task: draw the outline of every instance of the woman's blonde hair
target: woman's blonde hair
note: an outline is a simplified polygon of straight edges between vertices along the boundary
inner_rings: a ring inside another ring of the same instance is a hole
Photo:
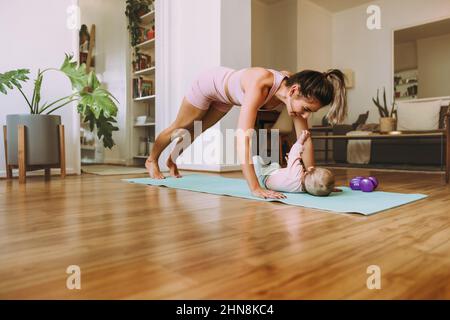
[[[309,172],[305,178],[305,185],[306,191],[310,194],[317,196],[328,196],[334,190],[335,184],[335,179],[334,175],[330,170],[323,168],[313,168]]]
[[[326,117],[329,123],[333,124],[342,123],[345,119],[347,115],[347,105],[345,81],[345,76],[342,71],[335,69],[331,69],[323,73],[311,70],[305,70],[289,76],[285,83],[289,87],[295,84],[298,84],[302,95],[308,98],[314,98],[318,100],[322,106],[330,105],[330,109]]]
[[[345,119],[347,115],[348,110],[347,103],[347,99],[345,83],[345,76],[340,70],[336,69],[331,69],[324,73],[325,78],[329,80],[333,86],[334,93],[330,108],[326,116],[329,123],[333,124],[342,123]]]

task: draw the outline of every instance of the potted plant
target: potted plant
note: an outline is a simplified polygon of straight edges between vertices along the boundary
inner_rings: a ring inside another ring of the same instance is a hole
[[[119,129],[114,125],[118,109],[116,104],[117,100],[106,90],[102,88],[96,74],[92,71],[87,74],[85,64],[79,65],[70,54],[66,56],[60,69],[51,68],[38,71],[34,84],[34,89],[30,99],[23,91],[21,84],[29,80],[28,76],[30,72],[28,69],[19,69],[0,74],[0,92],[7,95],[7,89],[17,89],[22,95],[29,110],[29,114],[17,114],[7,115],[8,164],[17,165],[18,161],[17,142],[18,132],[17,125],[26,125],[26,142],[27,165],[45,165],[58,163],[58,141],[57,128],[61,121],[61,116],[51,114],[65,106],[77,102],[77,110],[82,115],[83,121],[89,124],[91,130],[97,128],[98,139],[103,139],[104,147],[111,148],[115,145],[111,134]],[[41,88],[45,73],[52,71],[62,72],[69,78],[73,90],[72,94],[58,99],[50,103],[41,103]]]
[[[397,111],[395,105],[395,99],[391,105],[390,112],[387,105],[385,88],[383,88],[383,106],[379,99],[379,91],[377,88],[377,94],[376,98],[371,98],[378,110],[380,115],[380,132],[384,133],[396,130],[397,122]]]
[[[133,47],[137,45],[141,42],[142,29],[141,24],[141,16],[149,12],[150,10],[149,8],[153,0],[126,0],[126,9],[125,13],[128,18],[128,29],[130,32],[131,40],[131,44]],[[136,48],[135,52],[138,53],[138,48]]]

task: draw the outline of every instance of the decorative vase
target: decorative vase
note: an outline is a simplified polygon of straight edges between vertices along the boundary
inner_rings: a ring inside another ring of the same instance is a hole
[[[380,131],[381,133],[385,133],[393,131],[396,131],[397,122],[395,118],[391,117],[381,117],[379,122],[380,126]]]
[[[13,165],[18,165],[18,125],[25,125],[25,138],[26,144],[25,148],[27,165],[47,165],[59,163],[59,140],[58,127],[61,123],[61,117],[57,115],[16,114],[14,115],[7,115],[6,123],[7,125],[7,138],[8,164]]]

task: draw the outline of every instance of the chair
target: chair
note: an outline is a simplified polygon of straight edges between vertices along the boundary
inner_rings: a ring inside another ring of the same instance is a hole
[[[283,150],[283,146],[287,146],[284,150],[288,151],[289,147],[289,138],[290,134],[294,131],[294,125],[293,121],[291,117],[288,113],[287,108],[283,108],[277,120],[274,124],[270,130],[279,130],[279,162],[282,166],[285,162],[284,154]]]

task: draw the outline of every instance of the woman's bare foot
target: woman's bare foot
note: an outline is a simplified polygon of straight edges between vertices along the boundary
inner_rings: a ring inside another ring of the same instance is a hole
[[[163,179],[165,178],[163,174],[162,174],[156,161],[154,161],[147,159],[145,163],[145,166],[149,174],[150,178],[157,179]]]
[[[176,163],[172,161],[171,157],[169,157],[166,163],[166,164],[169,169],[171,177],[172,176],[177,178],[181,178],[182,177],[178,170]]]

